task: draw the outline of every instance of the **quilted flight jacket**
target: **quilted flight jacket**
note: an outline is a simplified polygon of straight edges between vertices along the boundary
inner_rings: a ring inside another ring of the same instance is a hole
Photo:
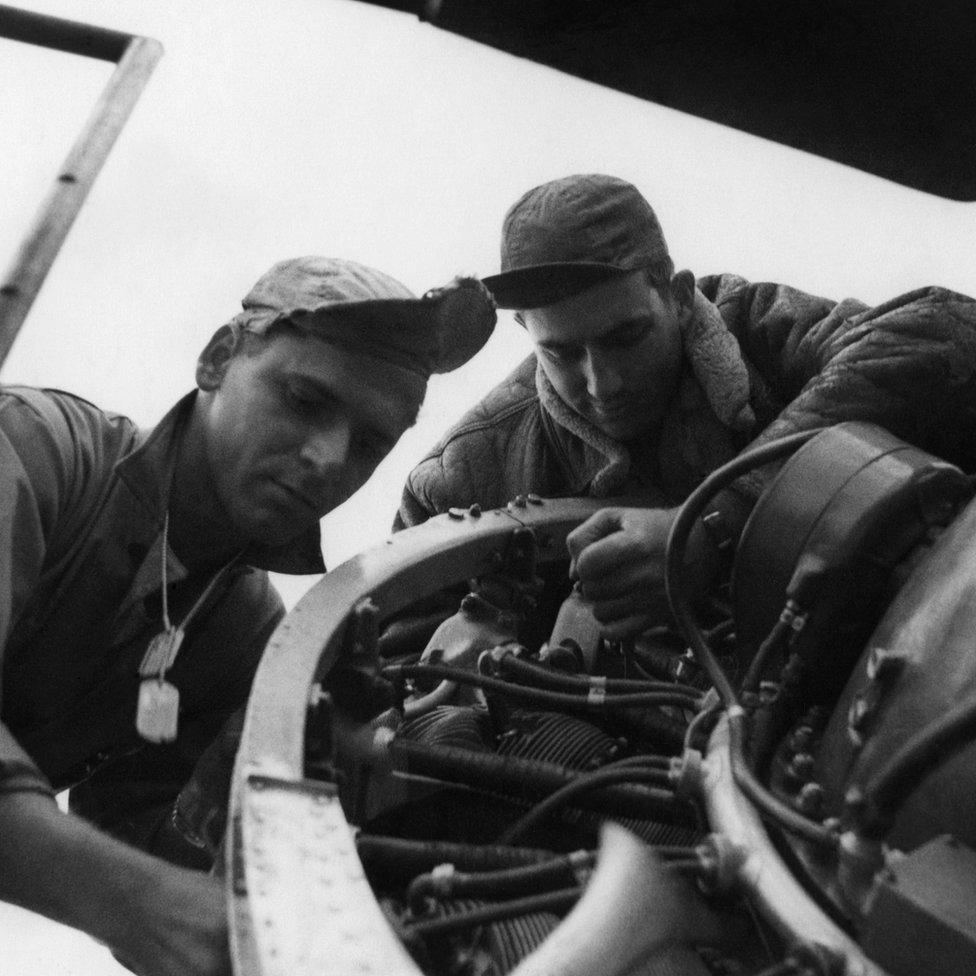
[[[976,469],[976,300],[935,286],[919,289],[872,308],[852,299],[835,302],[774,283],[751,283],[733,274],[700,278],[692,324],[684,338],[684,374],[670,414],[645,444],[626,446],[605,437],[559,400],[532,355],[455,425],[409,475],[393,528],[410,527],[453,506],[499,507],[518,494],[535,493],[545,497],[635,497],[649,505],[678,505],[710,472],[749,446],[822,425],[857,419],[877,423],[903,439],[969,471]],[[758,472],[725,494],[731,528],[737,525],[762,488],[764,474]]]

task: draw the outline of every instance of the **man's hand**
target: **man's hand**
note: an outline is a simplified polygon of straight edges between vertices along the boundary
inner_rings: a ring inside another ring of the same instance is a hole
[[[567,544],[571,558],[570,576],[579,580],[583,597],[592,604],[594,615],[604,626],[604,636],[614,641],[633,636],[669,618],[670,614],[664,587],[664,562],[668,537],[677,509],[607,508],[599,511],[568,535]]]
[[[118,962],[140,976],[187,976],[192,973],[210,976],[232,976],[228,944],[226,899],[221,881],[204,873],[176,867],[160,861],[157,865],[157,889],[142,923],[124,934],[123,939],[109,946]]]
[[[222,882],[207,874],[171,865],[101,833],[78,817],[60,812],[53,800],[35,792],[0,793],[0,897],[83,931],[110,948],[118,960],[141,976],[230,976],[227,909]]]

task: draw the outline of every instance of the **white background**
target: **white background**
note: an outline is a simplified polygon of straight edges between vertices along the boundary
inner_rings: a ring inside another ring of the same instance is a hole
[[[236,312],[251,283],[277,259],[313,253],[353,258],[391,273],[419,293],[459,273],[496,271],[498,229],[503,211],[528,186],[572,172],[603,171],[638,183],[657,209],[678,265],[702,274],[732,270],[752,280],[780,280],[837,299],[851,294],[872,303],[927,283],[976,293],[973,205],[946,201],[562,75],[447,34],[408,16],[346,0],[35,0],[30,9],[159,39],[167,50],[96,184],[2,372],[2,380],[65,388],[150,426],[191,385],[195,357],[213,330]],[[9,261],[76,134],[113,66],[0,40],[0,261]],[[367,487],[323,522],[325,555],[330,566],[383,539],[394,515],[404,475],[450,421],[513,367],[528,351],[525,336],[505,317],[490,343],[468,367],[433,382],[422,416]],[[70,930],[0,905],[0,976],[111,976],[123,972],[102,948]],[[305,577],[279,581],[289,605],[316,579]]]

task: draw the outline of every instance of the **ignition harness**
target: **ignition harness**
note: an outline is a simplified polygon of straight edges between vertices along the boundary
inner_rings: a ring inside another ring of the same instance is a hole
[[[783,828],[819,846],[834,847],[839,842],[836,834],[800,814],[766,790],[754,775],[745,758],[745,730],[746,714],[728,677],[713,653],[703,632],[694,617],[680,581],[686,546],[693,526],[708,502],[716,493],[747,471],[790,454],[824,429],[818,428],[791,435],[746,451],[709,475],[689,496],[679,509],[668,538],[665,562],[665,587],[672,613],[695,658],[708,675],[726,710],[729,729],[729,745],[733,776],[737,784],[762,813]]]
[[[591,687],[603,687],[608,694],[627,693],[672,692],[690,696],[700,701],[704,692],[691,686],[668,681],[602,678],[573,675],[553,671],[517,657],[509,650],[494,659],[488,651],[482,657],[503,676],[518,679],[523,683],[560,690],[587,693]]]
[[[537,825],[581,794],[610,785],[628,782],[662,784],[662,771],[657,768],[641,767],[639,763],[624,760],[620,763],[611,763],[594,772],[580,775],[552,793],[511,825],[497,838],[496,843],[500,845],[512,844],[529,830]]]
[[[419,665],[395,665],[382,668],[380,674],[386,679],[395,683],[412,678],[440,678],[476,687],[505,696],[517,698],[550,708],[559,708],[571,712],[601,712],[608,709],[640,706],[667,705],[697,711],[700,704],[700,693],[696,689],[694,695],[675,691],[611,694],[593,694],[590,688],[586,694],[564,693],[520,685],[444,665],[432,664]]]

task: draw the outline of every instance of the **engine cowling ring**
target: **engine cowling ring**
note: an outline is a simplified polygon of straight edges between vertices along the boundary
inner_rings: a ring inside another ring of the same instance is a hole
[[[565,535],[608,502],[593,500],[544,500],[532,496],[498,510],[456,509],[397,535],[336,568],[306,594],[273,633],[255,677],[232,780],[226,854],[232,956],[237,976],[316,976],[325,970],[340,976],[421,976],[385,919],[367,884],[336,789],[304,778],[304,752],[307,706],[314,687],[335,665],[350,618],[364,599],[373,600],[381,619],[461,579],[492,572],[501,558],[513,532],[527,527],[535,533],[540,563],[565,558]]]

